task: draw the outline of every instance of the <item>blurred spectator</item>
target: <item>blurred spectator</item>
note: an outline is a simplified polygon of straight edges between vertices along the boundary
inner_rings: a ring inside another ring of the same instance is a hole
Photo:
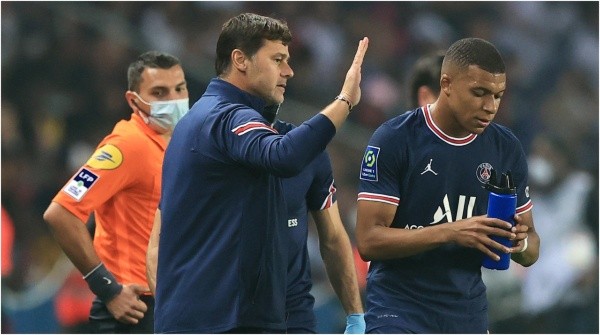
[[[419,59],[414,66],[410,74],[409,89],[408,87],[409,96],[407,110],[433,103],[437,98],[440,92],[440,86],[441,68],[445,53],[444,49],[424,56]]]
[[[1,208],[1,232],[2,238],[1,253],[1,276],[3,281],[12,273],[13,267],[13,258],[14,230],[13,222],[10,216],[3,206]],[[12,331],[10,321],[4,310],[4,306],[2,306],[1,317],[1,333],[11,333]]]
[[[574,166],[573,150],[568,147],[563,140],[554,135],[542,134],[534,140],[529,158],[529,182],[536,220],[536,229],[542,241],[539,259],[535,266],[524,269],[522,291],[522,312],[507,324],[509,332],[542,333],[592,333],[598,331],[597,314],[597,274],[591,271],[597,271],[598,255],[594,235],[590,232],[586,223],[585,206],[591,195],[593,177]]]
[[[73,268],[65,280],[63,285],[57,293],[54,303],[54,307],[56,312],[57,318],[61,328],[61,333],[91,333],[94,329],[90,326],[88,318],[90,310],[92,306],[92,302],[95,296],[89,289],[87,284],[77,269]]]
[[[3,205],[1,209],[2,246],[1,269],[2,278],[8,277],[12,273],[13,267],[13,257],[14,231],[14,227],[13,222],[10,216]]]

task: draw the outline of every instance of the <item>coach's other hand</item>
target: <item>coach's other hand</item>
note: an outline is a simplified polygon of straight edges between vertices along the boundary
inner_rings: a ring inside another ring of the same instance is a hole
[[[363,313],[359,313],[361,314],[351,314],[347,316],[347,323],[346,328],[344,332],[344,334],[364,334],[366,326]]]

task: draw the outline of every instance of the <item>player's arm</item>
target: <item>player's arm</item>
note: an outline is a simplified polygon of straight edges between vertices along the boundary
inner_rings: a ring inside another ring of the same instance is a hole
[[[431,229],[435,228],[408,230],[390,228],[396,212],[397,206],[383,202],[359,200],[357,204],[357,214],[356,237],[358,250],[362,258],[366,260],[375,260],[405,257],[420,253],[434,248],[443,244],[449,240],[449,236],[441,232],[433,235]]]
[[[363,310],[350,240],[341,220],[337,202],[334,202],[330,207],[319,211],[311,211],[312,216],[316,224],[319,240],[320,251],[330,281],[339,298],[344,309],[347,314],[363,313]]]
[[[516,235],[515,241],[516,245],[511,250],[512,255],[511,256],[512,260],[526,267],[535,263],[539,256],[540,239],[534,227],[532,211],[531,210],[515,216],[515,226],[511,229]]]
[[[116,319],[124,323],[138,324],[138,320],[143,317],[147,307],[143,302],[138,300],[138,295],[146,290],[140,286],[135,284],[123,286],[117,282],[113,275],[104,267],[94,249],[92,240],[85,223],[78,218],[65,208],[56,202],[52,202],[44,213],[44,219],[50,226],[56,240],[67,256],[84,276],[91,290],[106,303],[107,307]]]
[[[357,222],[356,231],[357,247],[362,258],[366,260],[377,260],[407,257],[430,250],[447,243],[455,243],[467,247],[476,248],[494,259],[500,259],[491,249],[503,250],[505,252],[511,251],[501,244],[493,240],[488,236],[493,235],[514,239],[516,235],[505,229],[512,227],[510,223],[497,219],[478,216],[454,222],[450,224],[441,224],[421,229],[404,229],[390,228],[396,213],[396,205],[375,201],[359,200],[357,206]]]
[[[152,230],[150,235],[148,247],[146,257],[146,275],[150,290],[154,295],[156,292],[156,284],[157,266],[158,258],[159,240],[161,225],[161,210],[157,208],[155,216]]]
[[[347,323],[345,333],[365,333],[364,314],[350,240],[341,220],[337,202],[335,202],[329,207],[319,211],[310,211],[315,222],[318,231],[320,251],[330,282],[336,293],[347,315]]]

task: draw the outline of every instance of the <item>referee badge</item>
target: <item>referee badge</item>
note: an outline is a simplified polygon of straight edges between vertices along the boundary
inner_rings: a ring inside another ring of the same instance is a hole
[[[360,177],[361,180],[374,181],[378,181],[377,165],[377,161],[380,150],[380,148],[368,145],[366,149],[361,166]]]

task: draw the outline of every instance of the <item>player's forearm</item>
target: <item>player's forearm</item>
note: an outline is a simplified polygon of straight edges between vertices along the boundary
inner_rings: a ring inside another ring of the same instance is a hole
[[[361,232],[357,229],[357,241],[359,253],[366,260],[383,260],[395,258],[402,258],[412,256],[438,247],[448,242],[448,234],[444,230],[442,225],[423,229],[401,229],[384,226],[372,226]]]
[[[328,245],[321,245],[321,255],[323,259],[330,282],[336,293],[344,309],[347,314],[363,313],[363,308],[357,278],[356,270],[352,254],[351,246],[349,241],[346,236],[346,239],[340,239]]]
[[[530,232],[528,235],[527,249],[521,253],[513,253],[510,258],[523,266],[527,267],[533,265],[537,260],[539,256],[540,239],[536,232]]]

